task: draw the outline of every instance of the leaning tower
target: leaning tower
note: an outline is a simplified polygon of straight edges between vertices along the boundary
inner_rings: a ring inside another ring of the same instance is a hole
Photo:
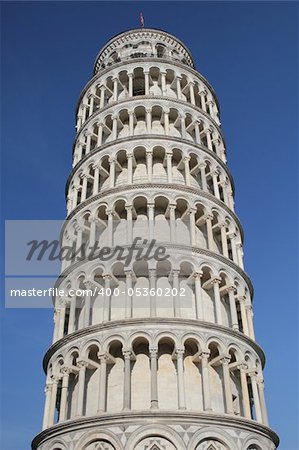
[[[121,33],[107,42],[96,58],[93,77],[84,88],[78,102],[76,134],[73,150],[73,167],[67,182],[67,217],[61,233],[62,246],[74,246],[76,253],[62,261],[62,272],[55,286],[65,294],[55,298],[55,326],[53,343],[44,357],[46,380],[43,431],[33,440],[32,449],[45,450],[274,450],[278,444],[278,438],[268,425],[263,382],[264,353],[255,340],[252,307],[253,287],[243,267],[242,226],[234,211],[234,182],[226,163],[225,143],[220,126],[219,105],[213,89],[204,77],[195,70],[192,56],[184,44],[172,35],[160,30],[142,28]],[[96,247],[102,250],[101,256],[93,258],[84,250]],[[162,257],[139,256],[150,247],[153,254],[158,248]],[[122,255],[131,250],[132,258],[124,259]],[[112,250],[108,256],[103,248]]]

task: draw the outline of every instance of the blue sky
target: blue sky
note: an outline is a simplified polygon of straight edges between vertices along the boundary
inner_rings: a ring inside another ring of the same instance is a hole
[[[102,45],[112,36],[122,31],[139,26],[139,12],[143,12],[146,27],[162,28],[177,36],[190,48],[199,71],[208,79],[215,89],[221,105],[222,123],[227,145],[228,163],[236,183],[236,209],[245,230],[245,265],[255,287],[254,307],[256,335],[266,354],[266,394],[271,426],[281,435],[281,450],[296,450],[298,446],[296,433],[298,396],[296,391],[298,342],[296,273],[297,235],[297,201],[298,95],[298,5],[294,2],[3,2],[2,7],[2,165],[2,216],[7,219],[61,219],[65,216],[64,185],[71,167],[71,152],[75,129],[74,116],[77,99],[83,86],[91,76],[94,59]],[[53,323],[51,310],[24,309],[6,310],[2,309],[1,340],[2,373],[1,378],[2,404],[2,450],[24,450],[29,448],[31,439],[41,429],[44,379],[41,364],[42,358],[51,340]]]

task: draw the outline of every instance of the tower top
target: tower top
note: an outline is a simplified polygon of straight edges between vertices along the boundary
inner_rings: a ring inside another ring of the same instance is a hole
[[[194,68],[194,64],[192,56],[188,48],[178,39],[169,33],[159,29],[149,28],[139,28],[126,31],[119,34],[110,39],[100,51],[96,58],[94,68],[94,74],[100,70],[119,62],[129,60],[135,58],[145,58],[149,57],[169,59],[178,61],[190,67]]]

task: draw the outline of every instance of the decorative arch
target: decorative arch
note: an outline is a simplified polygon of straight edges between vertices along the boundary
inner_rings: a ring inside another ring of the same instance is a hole
[[[144,439],[149,438],[163,439],[169,442],[173,446],[166,450],[187,450],[184,442],[178,434],[178,433],[169,427],[162,425],[154,424],[156,425],[147,425],[139,428],[134,432],[131,435],[128,440],[126,445],[125,450],[146,450],[141,447],[137,447]],[[156,450],[155,448],[149,447],[149,450]],[[158,446],[157,450],[160,450]],[[163,446],[161,450],[163,450],[164,450]]]

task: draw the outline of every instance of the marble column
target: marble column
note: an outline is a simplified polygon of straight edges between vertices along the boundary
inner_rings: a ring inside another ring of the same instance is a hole
[[[251,383],[253,396],[254,404],[256,419],[259,423],[263,423],[262,416],[260,401],[259,394],[257,386],[257,379],[255,374],[250,374]]]
[[[88,364],[87,361],[77,361],[77,365],[79,369],[78,382],[77,406],[76,416],[80,418],[83,414],[84,403],[85,383],[85,379],[86,369]]]
[[[251,411],[249,395],[247,379],[247,370],[246,366],[242,364],[242,365],[239,366],[240,374],[241,385],[242,395],[242,399],[243,413],[245,418],[250,419],[251,419]]]
[[[238,319],[237,314],[236,302],[235,297],[235,287],[233,286],[229,286],[228,289],[229,303],[230,307],[231,323],[232,328],[236,331],[239,331]]]
[[[151,409],[157,409],[158,407],[158,381],[157,377],[158,373],[158,349],[154,347],[149,348],[150,357],[150,361],[151,381]]]
[[[202,352],[201,355],[202,377],[203,399],[204,412],[205,411],[212,411],[211,404],[210,382],[209,375],[209,365],[208,361],[209,357],[209,352]]]
[[[69,376],[71,372],[69,368],[63,366],[62,371],[62,375],[63,373],[62,380],[61,394],[60,405],[59,418],[59,422],[64,422],[62,421],[66,420],[67,406],[68,386],[69,382]]]
[[[199,320],[204,320],[204,315],[203,298],[202,293],[201,278],[203,274],[202,272],[197,272],[193,275],[194,279],[195,285],[195,290],[196,310],[196,318]]]
[[[127,410],[131,409],[131,350],[125,350],[123,351],[124,361],[124,383],[123,402],[123,410]]]
[[[156,317],[157,313],[156,310],[156,270],[154,269],[149,269],[149,281],[150,291],[153,295],[150,294],[150,317]]]
[[[226,413],[229,414],[233,414],[234,412],[233,408],[232,395],[231,383],[229,366],[230,356],[225,356],[221,361],[222,365],[224,384],[224,391],[225,397]]]
[[[45,401],[44,412],[43,421],[42,430],[45,430],[49,425],[49,415],[51,402],[52,388],[52,382],[48,382],[46,385],[45,390]]]
[[[106,411],[106,396],[107,374],[107,366],[108,356],[105,354],[100,354],[99,352],[98,357],[100,361],[100,373],[99,386],[98,407],[98,413],[102,413]]]
[[[176,352],[177,364],[177,370],[178,390],[178,405],[179,409],[186,409],[185,394],[184,372],[184,362],[183,358],[184,354],[184,349],[176,349],[175,354]]]
[[[48,427],[53,425],[55,422],[55,412],[56,406],[57,394],[59,378],[59,377],[53,377],[52,380],[52,384],[51,397],[49,410],[48,423]]]
[[[221,299],[220,294],[219,285],[221,281],[220,279],[215,277],[211,282],[213,286],[214,296],[215,305],[216,321],[217,324],[222,325],[222,310]]]

